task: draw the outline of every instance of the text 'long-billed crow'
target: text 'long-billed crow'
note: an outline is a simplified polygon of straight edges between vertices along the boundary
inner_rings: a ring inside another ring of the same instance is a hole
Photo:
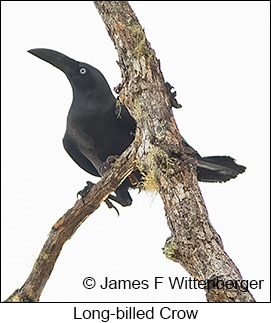
[[[66,132],[63,139],[64,148],[73,160],[82,168],[87,172],[95,176],[101,176],[101,167],[105,162],[109,156],[119,155],[130,145],[133,140],[136,127],[135,121],[124,106],[119,107],[106,80],[100,71],[90,65],[76,61],[56,51],[47,49],[31,49],[30,53],[51,64],[64,72],[70,82],[73,92],[73,100],[68,115]],[[201,157],[199,154],[195,155],[198,161],[197,173],[199,181],[214,182],[223,182],[235,177],[239,174],[245,172],[245,167],[236,164],[233,158],[226,156]],[[119,203],[123,206],[128,206],[133,202],[127,189],[135,187],[128,178],[115,191],[116,196],[110,194],[109,198]],[[138,171],[135,173],[137,178],[140,176]]]

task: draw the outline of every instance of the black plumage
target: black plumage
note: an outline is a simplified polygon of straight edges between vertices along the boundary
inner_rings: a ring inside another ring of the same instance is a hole
[[[51,64],[64,72],[70,82],[73,92],[73,100],[68,114],[66,131],[63,140],[63,144],[65,149],[72,159],[82,168],[87,172],[95,176],[101,176],[101,168],[104,164],[109,156],[120,155],[130,144],[133,140],[136,127],[136,123],[129,113],[125,106],[118,104],[106,80],[100,71],[90,65],[76,61],[57,51],[46,49],[31,49],[30,53]],[[245,171],[245,167],[236,164],[233,158],[224,156],[201,157],[198,153],[194,156],[198,161],[197,173],[199,181],[215,182],[226,181]],[[135,187],[128,178],[115,190],[116,196],[110,194],[109,198],[119,203],[123,206],[131,205],[132,199],[127,189]],[[137,171],[135,176],[139,179],[139,172]]]

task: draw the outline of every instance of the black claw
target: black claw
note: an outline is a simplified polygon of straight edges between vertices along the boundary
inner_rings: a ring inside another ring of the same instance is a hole
[[[115,155],[112,155],[108,156],[106,160],[101,164],[99,168],[100,174],[104,174],[116,161],[119,156]]]
[[[84,198],[85,198],[90,191],[92,187],[94,184],[89,181],[85,182],[88,184],[82,189],[84,190],[79,191],[77,194],[77,199],[79,195],[80,196],[81,196],[82,203],[85,205],[86,205],[85,202]]]
[[[87,185],[82,190],[77,193],[77,199],[80,195],[83,205],[87,205],[86,204],[84,199],[90,191],[94,184],[89,181],[86,181]],[[108,207],[108,208],[112,208],[116,211],[118,216],[120,215],[118,210],[109,199],[108,197],[105,201],[105,202]]]
[[[105,202],[108,207],[108,208],[112,208],[116,210],[114,211],[116,211],[118,216],[120,215],[118,210],[113,204],[110,200],[109,202],[109,199],[106,199]]]

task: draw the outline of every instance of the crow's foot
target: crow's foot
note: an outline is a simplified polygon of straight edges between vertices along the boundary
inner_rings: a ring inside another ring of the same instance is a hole
[[[118,210],[109,199],[106,199],[105,202],[108,207],[108,208],[112,208],[116,210],[114,211],[116,211],[118,216],[119,216],[119,211]]]
[[[115,155],[111,155],[109,156],[108,156],[106,160],[100,165],[99,170],[100,174],[103,175],[106,171],[110,169],[110,168],[116,161],[119,156]]]
[[[80,197],[81,195],[81,199],[84,205],[85,205],[85,203],[84,199],[90,191],[94,184],[89,181],[85,182],[88,184],[82,189],[84,190],[79,191],[77,194],[77,199],[79,195]]]
[[[90,191],[94,184],[89,181],[86,181],[87,185],[82,190],[77,193],[77,199],[79,195],[80,196],[81,196],[82,203],[86,206],[85,201],[84,199]],[[118,216],[119,216],[119,212],[118,210],[109,199],[110,197],[104,201],[108,207],[108,208],[112,208],[116,211]]]

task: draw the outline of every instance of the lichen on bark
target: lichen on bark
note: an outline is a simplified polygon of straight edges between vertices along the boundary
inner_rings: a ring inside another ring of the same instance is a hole
[[[195,163],[193,159],[193,151],[186,149],[178,129],[171,109],[172,105],[158,61],[135,14],[127,1],[94,1],[95,5],[103,20],[109,35],[114,43],[119,56],[119,65],[123,77],[123,81],[119,95],[121,101],[128,109],[137,122],[137,126],[142,136],[142,141],[138,151],[137,167],[145,174],[145,187],[159,192],[164,204],[166,218],[172,235],[165,247],[164,252],[166,256],[179,263],[194,277],[200,280],[206,280],[215,277],[223,277],[223,279],[241,279],[241,274],[224,250],[220,237],[210,223],[206,207],[198,185]],[[225,288],[217,292],[206,290],[206,296],[208,301],[250,302],[254,300],[251,293],[236,291],[234,298]],[[172,162],[173,156],[178,158]]]

